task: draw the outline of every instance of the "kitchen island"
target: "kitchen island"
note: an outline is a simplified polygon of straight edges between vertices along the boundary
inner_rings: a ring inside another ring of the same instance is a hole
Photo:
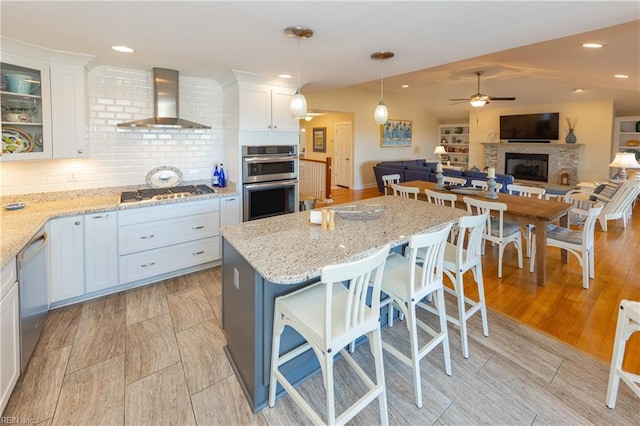
[[[468,214],[464,210],[438,206],[421,201],[393,196],[384,196],[357,202],[363,204],[384,204],[387,209],[378,220],[345,220],[335,215],[335,230],[321,229],[320,225],[310,224],[308,211],[279,216],[233,225],[223,229],[223,257],[222,321],[227,340],[226,352],[253,411],[257,412],[267,405],[274,301],[277,296],[318,281],[321,269],[327,265],[352,261],[362,258],[386,244],[398,248],[407,243],[411,235],[439,228]],[[319,371],[319,365],[312,351],[308,351],[281,368],[292,384],[299,383]],[[281,346],[283,351],[298,346],[303,339],[288,327],[282,335]]]

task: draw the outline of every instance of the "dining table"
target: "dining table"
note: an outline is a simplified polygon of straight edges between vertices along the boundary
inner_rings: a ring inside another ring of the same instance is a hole
[[[560,201],[532,198],[500,192],[496,192],[497,198],[491,199],[486,197],[487,192],[475,191],[469,187],[460,187],[449,189],[436,189],[436,183],[418,180],[403,182],[399,185],[418,188],[421,194],[420,198],[426,200],[425,189],[446,193],[455,193],[450,190],[458,192],[458,198],[456,202],[456,208],[467,209],[462,197],[476,198],[484,201],[499,202],[507,205],[505,216],[523,226],[531,224],[535,225],[536,245],[535,268],[537,285],[544,286],[546,278],[547,225],[553,221],[559,220],[560,226],[568,227],[568,213],[574,205]],[[564,264],[568,262],[567,250],[561,250],[561,259]],[[463,194],[460,192],[468,192]]]

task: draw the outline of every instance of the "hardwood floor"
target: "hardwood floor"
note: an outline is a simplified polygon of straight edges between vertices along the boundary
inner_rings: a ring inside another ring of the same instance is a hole
[[[637,202],[627,230],[621,226],[621,221],[609,221],[608,233],[603,232],[597,223],[595,234],[595,279],[591,281],[589,290],[582,289],[581,278],[581,269],[574,256],[569,255],[569,264],[564,264],[559,260],[559,249],[550,248],[547,261],[547,284],[543,287],[535,285],[535,274],[528,272],[529,259],[525,258],[524,269],[518,269],[516,253],[512,246],[507,249],[503,261],[503,279],[497,279],[497,247],[487,246],[483,264],[486,301],[489,307],[518,321],[550,335],[608,364],[611,356],[619,303],[623,299],[640,301],[640,202]],[[375,188],[353,191],[345,188],[331,190],[335,205],[382,195]],[[636,333],[629,339],[629,347],[637,350],[627,350],[624,367],[640,373],[640,333]],[[473,286],[469,286],[468,292],[475,298]],[[471,275],[464,280],[471,280]]]
[[[599,424],[640,425],[638,399],[621,383],[616,410],[605,408],[608,366],[619,298],[640,300],[636,258],[640,241],[640,211],[637,206],[629,229],[625,232],[611,221],[608,234],[596,231],[596,277],[589,290],[582,289],[580,269],[571,258],[568,266],[552,259],[559,254],[550,254],[549,281],[545,287],[535,286],[533,274],[517,268],[514,253],[506,252],[503,279],[498,280],[494,263],[497,252],[487,247],[484,273],[489,312],[489,337],[483,337],[479,314],[469,320],[470,359],[462,358],[458,327],[449,325],[453,375],[445,375],[440,347],[421,361],[424,406],[420,410],[414,406],[411,370],[385,352],[385,375],[390,423],[399,425],[430,424]],[[18,419],[25,423],[95,425],[119,424],[278,425],[311,424],[287,396],[278,399],[273,409],[265,408],[256,415],[251,412],[223,350],[226,341],[221,326],[221,268],[218,267],[52,311],[25,374],[21,376],[3,414],[3,423]],[[336,361],[338,410],[358,398],[359,383],[347,379],[352,375],[345,361]],[[324,391],[320,374],[301,385],[302,392],[323,412]],[[383,329],[383,338],[408,348],[408,336],[404,322],[397,322],[393,328]],[[338,190],[333,194],[337,203],[378,196],[377,191]],[[377,403],[371,404],[350,423],[371,425],[380,423]],[[357,348],[355,355],[366,371],[373,371],[372,358],[366,343]],[[637,368],[640,343],[635,335],[629,343],[628,360]],[[433,327],[438,325],[433,316],[421,312],[421,317]],[[453,299],[447,299],[447,311],[456,311]]]

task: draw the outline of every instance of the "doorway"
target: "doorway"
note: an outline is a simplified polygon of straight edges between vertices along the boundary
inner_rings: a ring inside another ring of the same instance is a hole
[[[335,179],[334,181],[336,185],[344,187],[351,188],[352,184],[353,166],[352,153],[353,155],[353,136],[352,121],[347,122],[336,122],[334,126],[335,142],[335,168],[334,173]]]

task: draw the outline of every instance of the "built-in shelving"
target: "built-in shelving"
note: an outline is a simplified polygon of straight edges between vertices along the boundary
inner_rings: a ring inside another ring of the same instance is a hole
[[[452,166],[463,167],[464,169],[468,169],[469,161],[469,127],[468,123],[457,123],[453,124],[444,124],[439,126],[440,145],[444,146],[447,153],[442,155],[443,162],[449,162]]]

